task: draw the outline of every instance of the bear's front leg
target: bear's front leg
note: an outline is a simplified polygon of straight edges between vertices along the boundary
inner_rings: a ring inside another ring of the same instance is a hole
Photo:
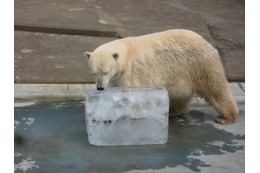
[[[174,97],[170,99],[170,110],[169,115],[172,116],[180,116],[185,114],[186,108],[190,100],[191,96],[187,97],[176,97],[172,96]]]

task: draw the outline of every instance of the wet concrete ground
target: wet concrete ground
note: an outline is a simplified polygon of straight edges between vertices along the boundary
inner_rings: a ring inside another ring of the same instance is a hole
[[[133,146],[101,147],[92,146],[88,143],[88,139],[86,131],[84,100],[50,101],[15,100],[14,118],[15,138],[15,155],[14,153],[15,172],[61,172],[65,173],[70,172],[119,172],[127,172],[134,173],[145,172],[149,173],[162,172],[220,172],[237,173],[245,171],[245,112],[244,85],[237,83],[232,90],[239,107],[239,115],[235,123],[230,125],[223,125],[215,123],[214,119],[217,115],[216,111],[210,107],[201,99],[194,97],[189,106],[186,115],[179,117],[170,117],[169,124],[169,135],[167,144],[161,145]]]

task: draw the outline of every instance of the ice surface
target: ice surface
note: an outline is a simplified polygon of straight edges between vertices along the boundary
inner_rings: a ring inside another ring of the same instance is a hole
[[[118,87],[108,88],[105,90],[99,91],[95,89],[88,89],[86,97],[86,120],[88,137],[90,144],[101,146],[130,145],[160,144],[167,143],[168,133],[169,99],[167,90],[161,86],[150,86],[148,87]]]

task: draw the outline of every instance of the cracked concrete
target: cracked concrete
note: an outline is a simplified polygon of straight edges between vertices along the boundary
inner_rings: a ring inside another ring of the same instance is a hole
[[[81,1],[58,0],[48,3],[38,0],[31,0],[27,1],[17,0],[15,3],[15,57],[15,83],[94,83],[94,79],[91,75],[83,56],[83,52],[87,50],[92,51],[93,49],[106,42],[123,37],[136,36],[171,29],[180,28],[193,30],[201,35],[219,50],[228,80],[243,82],[245,79],[245,60],[244,56],[245,50],[245,26],[245,16],[244,1],[230,0],[222,0],[216,1],[205,0],[193,1],[189,0],[185,1],[179,0],[174,1],[166,0],[159,1],[151,0],[140,1],[136,0],[130,0],[117,1],[113,0]],[[55,57],[48,60],[43,60],[44,57]],[[55,68],[55,64],[58,67],[64,66],[64,68]]]

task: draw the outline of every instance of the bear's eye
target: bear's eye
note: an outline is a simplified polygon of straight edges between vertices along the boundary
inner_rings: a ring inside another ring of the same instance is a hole
[[[118,53],[113,53],[112,56],[113,56],[116,61],[119,57]]]
[[[95,76],[98,74],[94,72],[92,74]]]
[[[109,73],[107,72],[102,73],[105,75],[106,75]]]

